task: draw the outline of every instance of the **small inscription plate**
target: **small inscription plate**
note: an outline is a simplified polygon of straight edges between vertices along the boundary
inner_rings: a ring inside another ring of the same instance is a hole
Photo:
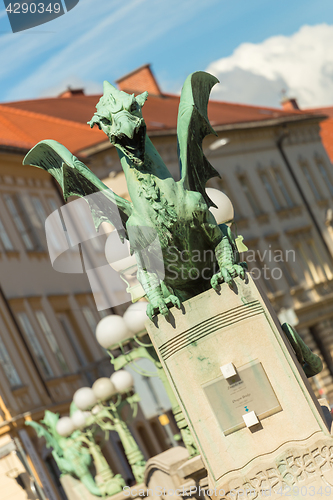
[[[203,385],[203,389],[211,407],[225,435],[230,434],[246,426],[242,417],[246,413],[254,411],[260,420],[282,410],[262,365],[257,359],[237,369],[238,375],[227,380],[222,376],[215,379]]]

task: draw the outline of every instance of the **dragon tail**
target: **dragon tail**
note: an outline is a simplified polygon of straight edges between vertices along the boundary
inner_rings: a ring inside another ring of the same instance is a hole
[[[323,364],[319,356],[313,353],[310,349],[305,343],[297,332],[292,326],[287,323],[282,324],[282,328],[295,352],[297,358],[300,363],[301,364],[307,378],[313,377],[314,376],[321,372],[323,368]]]

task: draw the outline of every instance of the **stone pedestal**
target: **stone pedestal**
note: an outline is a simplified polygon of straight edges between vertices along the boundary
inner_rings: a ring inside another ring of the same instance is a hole
[[[152,498],[167,498],[172,496],[174,500],[182,500],[181,490],[182,479],[178,473],[178,469],[182,464],[188,460],[189,456],[188,452],[185,448],[179,447],[174,447],[149,459],[146,465],[145,477],[144,482],[147,488],[149,497]]]
[[[60,481],[68,499],[69,500],[95,500],[100,498],[90,493],[87,489],[80,481],[69,475],[61,476]]]
[[[189,453],[185,448],[179,447],[174,447],[148,460],[145,473],[145,484],[149,498],[162,498],[171,500],[181,500],[185,497],[190,497],[198,499],[204,498],[200,494],[199,483],[202,478],[206,478],[207,474],[200,456],[189,459]]]
[[[126,492],[123,491],[107,498],[101,497],[96,496],[90,493],[84,485],[77,479],[69,475],[65,475],[60,478],[60,481],[69,500],[100,500],[103,498],[103,500],[134,500],[138,498],[142,499],[143,497],[142,492],[147,490],[144,484],[136,485],[131,488],[126,488]]]
[[[153,322],[147,321],[147,329],[201,452],[202,459],[208,472],[210,494],[222,499],[260,498],[265,495],[271,499],[281,499],[285,495],[302,498],[323,498],[331,487],[329,497],[333,497],[333,440],[322,411],[269,303],[261,295],[248,274],[245,281],[237,277],[232,290],[224,283],[219,294],[212,289],[184,303],[182,310],[171,308],[169,321],[160,315]],[[258,425],[246,427],[243,415],[258,415]],[[237,374],[227,380],[222,374],[221,366],[226,374],[235,368]]]

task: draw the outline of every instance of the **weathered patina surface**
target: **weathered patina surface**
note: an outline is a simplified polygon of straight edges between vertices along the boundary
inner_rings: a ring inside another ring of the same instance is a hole
[[[75,431],[70,437],[63,437],[58,434],[56,430],[56,426],[59,419],[59,415],[47,410],[43,420],[39,423],[32,421],[27,421],[26,424],[34,428],[39,437],[44,437],[46,442],[46,446],[52,449],[52,454],[60,470],[63,475],[68,474],[78,478],[86,487],[90,493],[97,496],[101,496],[102,494],[93,477],[89,469],[92,459],[89,450],[80,439],[77,439],[81,431]]]
[[[121,238],[129,238],[131,250],[135,255],[138,266],[138,278],[150,303],[146,312],[151,319],[157,313],[168,314],[168,307],[173,305],[179,307],[182,302],[212,287],[217,288],[222,281],[231,284],[235,276],[244,277],[245,263],[239,262],[239,257],[232,233],[226,225],[218,225],[209,209],[213,204],[206,193],[205,186],[209,179],[220,174],[210,165],[203,152],[202,143],[205,136],[214,132],[207,117],[207,107],[210,91],[218,80],[206,72],[196,72],[188,77],[183,88],[180,101],[177,130],[181,178],[176,183],[146,133],[146,128],[141,109],[148,95],[147,91],[137,97],[115,89],[109,82],[104,82],[104,94],[97,105],[97,110],[90,122],[90,126],[98,125],[116,148],[125,174],[131,203],[111,192],[88,168],[61,145],[53,141],[43,141],[35,146],[24,159],[24,163],[43,168],[52,174],[62,187],[65,199],[72,195],[84,196],[90,205],[96,228],[104,221],[112,223],[118,231]],[[100,197],[88,197],[100,192]]]
[[[121,239],[127,238],[138,265],[137,275],[149,302],[147,313],[150,319],[156,314],[168,315],[168,308],[173,305],[180,308],[181,303],[211,288],[217,289],[222,281],[231,285],[236,276],[244,278],[247,263],[241,262],[233,233],[226,224],[218,225],[208,208],[215,206],[205,191],[206,182],[211,178],[219,175],[205,157],[202,147],[204,137],[214,132],[208,120],[207,108],[210,91],[218,81],[214,76],[204,72],[197,72],[190,75],[183,86],[179,108],[177,130],[180,180],[176,182],[171,175],[161,157],[146,134],[146,126],[142,114],[142,108],[148,96],[147,91],[137,97],[116,89],[109,82],[104,82],[104,93],[97,105],[97,110],[89,123],[92,128],[96,124],[108,137],[117,150],[126,179],[131,202],[119,197],[106,186],[81,162],[63,146],[53,141],[41,141],[26,156],[23,163],[43,168],[56,178],[62,188],[65,200],[72,195],[84,197],[89,204],[96,228],[105,220],[115,226]],[[304,364],[306,376],[312,376],[321,370],[320,360],[308,350]],[[294,349],[305,353],[300,337],[296,338],[291,328],[285,327],[285,332]]]

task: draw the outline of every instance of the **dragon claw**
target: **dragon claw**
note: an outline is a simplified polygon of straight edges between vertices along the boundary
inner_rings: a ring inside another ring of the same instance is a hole
[[[245,278],[245,267],[244,262],[240,264],[234,264],[223,267],[220,268],[220,272],[216,273],[211,279],[211,285],[216,291],[219,287],[219,284],[223,282],[227,283],[230,286],[232,286],[234,278],[238,276],[243,279]]]
[[[150,302],[147,307],[147,315],[151,321],[154,315],[158,314],[162,314],[163,316],[168,317],[169,309],[168,305],[172,305],[180,309],[181,305],[179,298],[173,295],[169,295],[167,298],[161,297]]]
[[[170,296],[166,299],[170,302],[169,303],[171,302],[173,306],[177,307],[179,310],[181,306],[181,303],[178,297],[177,297],[173,295],[168,295]]]

